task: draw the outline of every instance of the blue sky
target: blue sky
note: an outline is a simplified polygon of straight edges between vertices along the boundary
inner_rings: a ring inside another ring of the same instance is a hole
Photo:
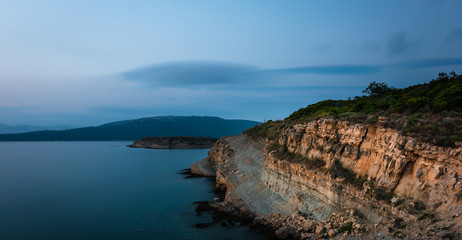
[[[80,125],[96,125],[111,121],[158,115],[205,115],[256,120],[281,119],[297,109],[323,99],[342,99],[357,95],[372,81],[382,81],[396,87],[403,87],[429,81],[442,71],[462,73],[462,0],[359,1],[144,1],[140,0],[128,1],[2,0],[0,13],[0,123],[47,125],[63,124]]]

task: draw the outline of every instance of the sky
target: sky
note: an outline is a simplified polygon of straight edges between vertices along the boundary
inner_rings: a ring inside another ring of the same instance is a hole
[[[359,95],[371,81],[384,82],[395,87],[404,87],[430,81],[440,72],[462,72],[462,0],[350,1],[337,0],[323,1],[228,1],[78,0],[2,0],[0,10],[0,124],[63,125],[85,126],[102,124],[107,122],[153,116],[176,115],[218,116],[229,119],[245,119],[261,121],[283,119],[295,110],[324,99],[343,99]]]

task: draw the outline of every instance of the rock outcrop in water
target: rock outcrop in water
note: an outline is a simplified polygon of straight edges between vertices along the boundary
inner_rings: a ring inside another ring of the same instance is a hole
[[[218,189],[226,190],[225,198],[218,204],[223,211],[253,217],[253,224],[273,231],[278,238],[309,239],[317,239],[323,237],[357,239],[392,239],[396,238],[417,239],[459,239],[462,235],[462,186],[460,180],[462,172],[462,147],[440,147],[405,136],[393,129],[384,127],[380,122],[373,124],[354,124],[350,122],[331,119],[320,119],[282,129],[276,140],[255,139],[244,134],[220,139],[210,151],[208,157],[193,165],[191,169],[196,174],[216,175],[216,184]]]
[[[136,148],[164,149],[171,149],[194,148],[211,148],[218,139],[209,137],[146,137],[148,138],[143,138],[134,142],[133,144],[129,145],[129,147]]]

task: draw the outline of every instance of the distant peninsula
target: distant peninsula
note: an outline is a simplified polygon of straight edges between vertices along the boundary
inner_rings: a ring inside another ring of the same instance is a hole
[[[109,123],[94,127],[86,127],[55,131],[50,130],[11,134],[0,134],[0,141],[132,141],[143,138],[152,136],[159,137],[186,136],[208,136],[218,138],[231,135],[237,135],[241,133],[245,130],[258,124],[260,122],[244,120],[231,120],[207,116],[159,116],[157,117],[151,117],[114,122]]]
[[[184,137],[149,137],[137,140],[132,144],[127,147],[138,148],[161,149],[180,149],[203,148],[211,148],[218,139],[210,137],[193,137],[188,136]]]

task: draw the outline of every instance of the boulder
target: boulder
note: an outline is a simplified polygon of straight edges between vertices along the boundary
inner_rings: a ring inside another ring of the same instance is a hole
[[[287,228],[281,228],[275,231],[276,238],[277,237],[279,239],[288,239],[289,237],[288,232],[289,232]]]

